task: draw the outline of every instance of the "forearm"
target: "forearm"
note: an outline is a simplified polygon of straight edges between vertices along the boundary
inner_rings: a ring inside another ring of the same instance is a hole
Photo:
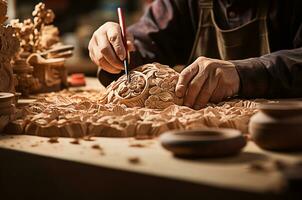
[[[254,58],[242,60],[230,61],[235,64],[235,65],[240,78],[241,85],[239,95],[244,98],[256,98],[260,97],[273,98],[281,98],[302,97],[302,48],[296,48],[298,49],[286,50],[278,51],[258,58]]]

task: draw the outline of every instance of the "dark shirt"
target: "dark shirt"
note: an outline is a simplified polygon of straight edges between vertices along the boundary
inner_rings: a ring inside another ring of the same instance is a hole
[[[246,98],[265,97],[279,98],[282,97],[302,97],[302,0],[270,0],[269,12],[267,23],[268,27],[270,48],[272,53],[261,57],[232,61],[235,65],[240,77],[241,85],[239,95]],[[134,35],[137,51],[131,57],[132,66],[137,66],[145,63],[154,62],[158,62],[172,66],[177,65],[187,65],[188,60],[192,49],[197,29],[199,8],[197,5],[198,0],[156,0],[150,7],[142,18],[135,24],[129,27],[129,31]],[[214,10],[215,20],[220,28],[225,29],[231,29],[247,23],[255,17],[258,3],[258,0],[214,0]]]

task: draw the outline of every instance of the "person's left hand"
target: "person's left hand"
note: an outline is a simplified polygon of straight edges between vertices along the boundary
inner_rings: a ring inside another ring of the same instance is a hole
[[[180,98],[184,98],[184,105],[196,109],[200,109],[205,106],[208,102],[212,102],[217,103],[229,97],[231,97],[237,94],[239,90],[240,81],[238,73],[233,63],[226,61],[214,59],[204,57],[200,57],[181,72],[176,88],[176,95]]]

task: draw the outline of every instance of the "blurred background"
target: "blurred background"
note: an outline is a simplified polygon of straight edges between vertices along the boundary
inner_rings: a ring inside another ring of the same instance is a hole
[[[34,9],[34,7],[37,3],[42,2],[46,4],[46,7],[52,9],[56,16],[54,24],[59,28],[62,42],[66,44],[71,44],[75,46],[74,56],[70,59],[68,59],[67,66],[70,73],[83,72],[87,75],[92,76],[96,76],[97,66],[92,63],[89,58],[89,54],[87,49],[90,38],[95,30],[100,26],[107,21],[113,21],[118,22],[116,10],[119,6],[123,8],[126,16],[126,24],[130,25],[139,19],[144,12],[144,11],[153,0],[88,0],[84,1],[66,0],[8,0],[9,7],[8,14],[10,19],[18,18],[21,20],[28,18],[32,18],[31,14]]]

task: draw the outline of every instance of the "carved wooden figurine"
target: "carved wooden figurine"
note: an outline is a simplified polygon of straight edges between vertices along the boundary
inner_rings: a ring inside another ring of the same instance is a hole
[[[18,50],[19,46],[18,39],[14,35],[14,29],[10,26],[4,26],[3,24],[7,19],[6,15],[7,11],[7,1],[0,0],[0,82],[1,80],[0,89],[0,134],[7,123],[14,118],[15,110],[14,99],[15,97],[13,93],[15,92],[15,79],[13,75],[12,68],[10,62],[12,58]]]
[[[58,91],[67,87],[67,70],[65,66],[65,59],[72,56],[73,47],[62,45],[60,41],[58,28],[52,25],[55,16],[52,10],[46,8],[44,3],[40,3],[35,6],[35,9],[32,14],[34,19],[27,19],[20,23],[19,19],[10,21],[16,31],[16,35],[19,39],[21,48],[19,53],[15,60],[16,65],[20,67],[21,63],[24,64],[23,68],[27,68],[27,81],[23,81],[19,81],[19,86],[16,88],[24,94],[28,94],[27,89],[30,88],[30,93],[34,93]],[[25,79],[24,73],[20,74],[17,73],[17,78],[21,80]],[[30,70],[31,66],[34,67],[32,71]],[[36,80],[38,80],[38,84]]]

